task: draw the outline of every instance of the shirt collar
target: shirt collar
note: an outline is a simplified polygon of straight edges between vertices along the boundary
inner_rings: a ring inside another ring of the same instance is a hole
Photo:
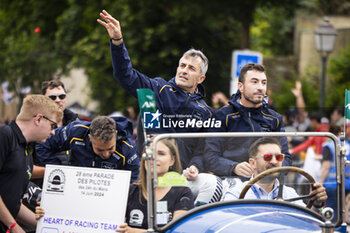
[[[271,192],[269,193],[274,193],[273,197],[274,195],[274,197],[277,196],[278,189],[280,184],[278,179],[275,179],[274,187],[273,188]],[[256,183],[252,185],[256,187],[255,188],[261,192],[267,193],[266,192],[259,184]],[[252,177],[250,179],[251,181],[254,177],[254,176],[253,174]]]
[[[9,125],[13,131],[17,138],[20,144],[27,144],[26,140],[21,130],[15,121],[11,121]]]

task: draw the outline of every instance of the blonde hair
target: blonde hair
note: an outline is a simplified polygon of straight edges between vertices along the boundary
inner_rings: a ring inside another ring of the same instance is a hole
[[[51,116],[52,114],[56,115],[56,118],[57,122],[61,122],[63,117],[63,113],[62,111],[57,104],[48,97],[43,95],[30,95],[26,96],[23,102],[20,112],[15,120],[20,121],[28,121],[38,114],[42,114],[45,116]]]
[[[180,174],[182,173],[182,169],[178,148],[175,139],[169,139],[165,138],[167,139],[162,139],[157,143],[161,142],[169,149],[170,153],[174,160],[174,164],[169,169],[169,171],[174,171]],[[139,178],[134,184],[139,186],[141,190],[143,196],[147,199],[147,176],[145,166],[145,161],[142,156],[140,164],[140,174]],[[151,139],[153,142],[154,137]],[[140,204],[141,202],[141,197],[140,199]],[[145,149],[143,152],[144,153]]]

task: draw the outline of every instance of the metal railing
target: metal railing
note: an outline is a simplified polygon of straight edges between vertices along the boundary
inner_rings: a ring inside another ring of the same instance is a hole
[[[344,179],[345,181],[344,171],[345,162],[344,157],[344,150],[342,150],[337,138],[334,134],[326,132],[223,132],[218,133],[173,133],[157,135],[154,139],[152,144],[153,146],[152,152],[146,148],[146,152],[143,156],[147,163],[147,194],[148,204],[147,208],[148,214],[148,232],[153,232],[161,229],[157,227],[156,220],[156,206],[154,200],[154,188],[158,186],[157,179],[156,163],[153,163],[153,177],[151,173],[151,159],[155,160],[156,143],[159,141],[166,138],[200,138],[219,137],[223,138],[236,137],[262,137],[266,136],[271,137],[289,137],[304,136],[327,137],[333,140],[335,147],[335,157],[337,184],[338,219],[334,226],[338,227],[343,223],[345,210],[345,196]]]

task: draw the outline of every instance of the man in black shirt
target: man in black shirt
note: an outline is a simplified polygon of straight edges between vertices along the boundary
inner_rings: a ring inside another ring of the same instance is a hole
[[[36,226],[35,214],[25,207],[21,202],[22,197],[31,176],[33,166],[32,157],[27,147],[29,142],[45,142],[50,135],[54,135],[54,129],[57,128],[57,122],[61,122],[63,113],[55,103],[50,98],[40,95],[30,95],[25,98],[20,112],[15,121],[13,121],[8,125],[0,127],[0,218],[0,232],[5,232],[12,229],[12,232],[24,232],[22,228],[16,223],[16,219],[27,226]]]

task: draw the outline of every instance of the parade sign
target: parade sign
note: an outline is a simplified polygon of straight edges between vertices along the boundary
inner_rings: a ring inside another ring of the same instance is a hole
[[[101,233],[115,232],[118,226],[125,221],[125,216],[131,173],[130,171],[106,169],[65,166],[46,165],[42,194],[41,207],[45,210],[45,215],[38,221],[36,233],[72,233],[97,232]]]

